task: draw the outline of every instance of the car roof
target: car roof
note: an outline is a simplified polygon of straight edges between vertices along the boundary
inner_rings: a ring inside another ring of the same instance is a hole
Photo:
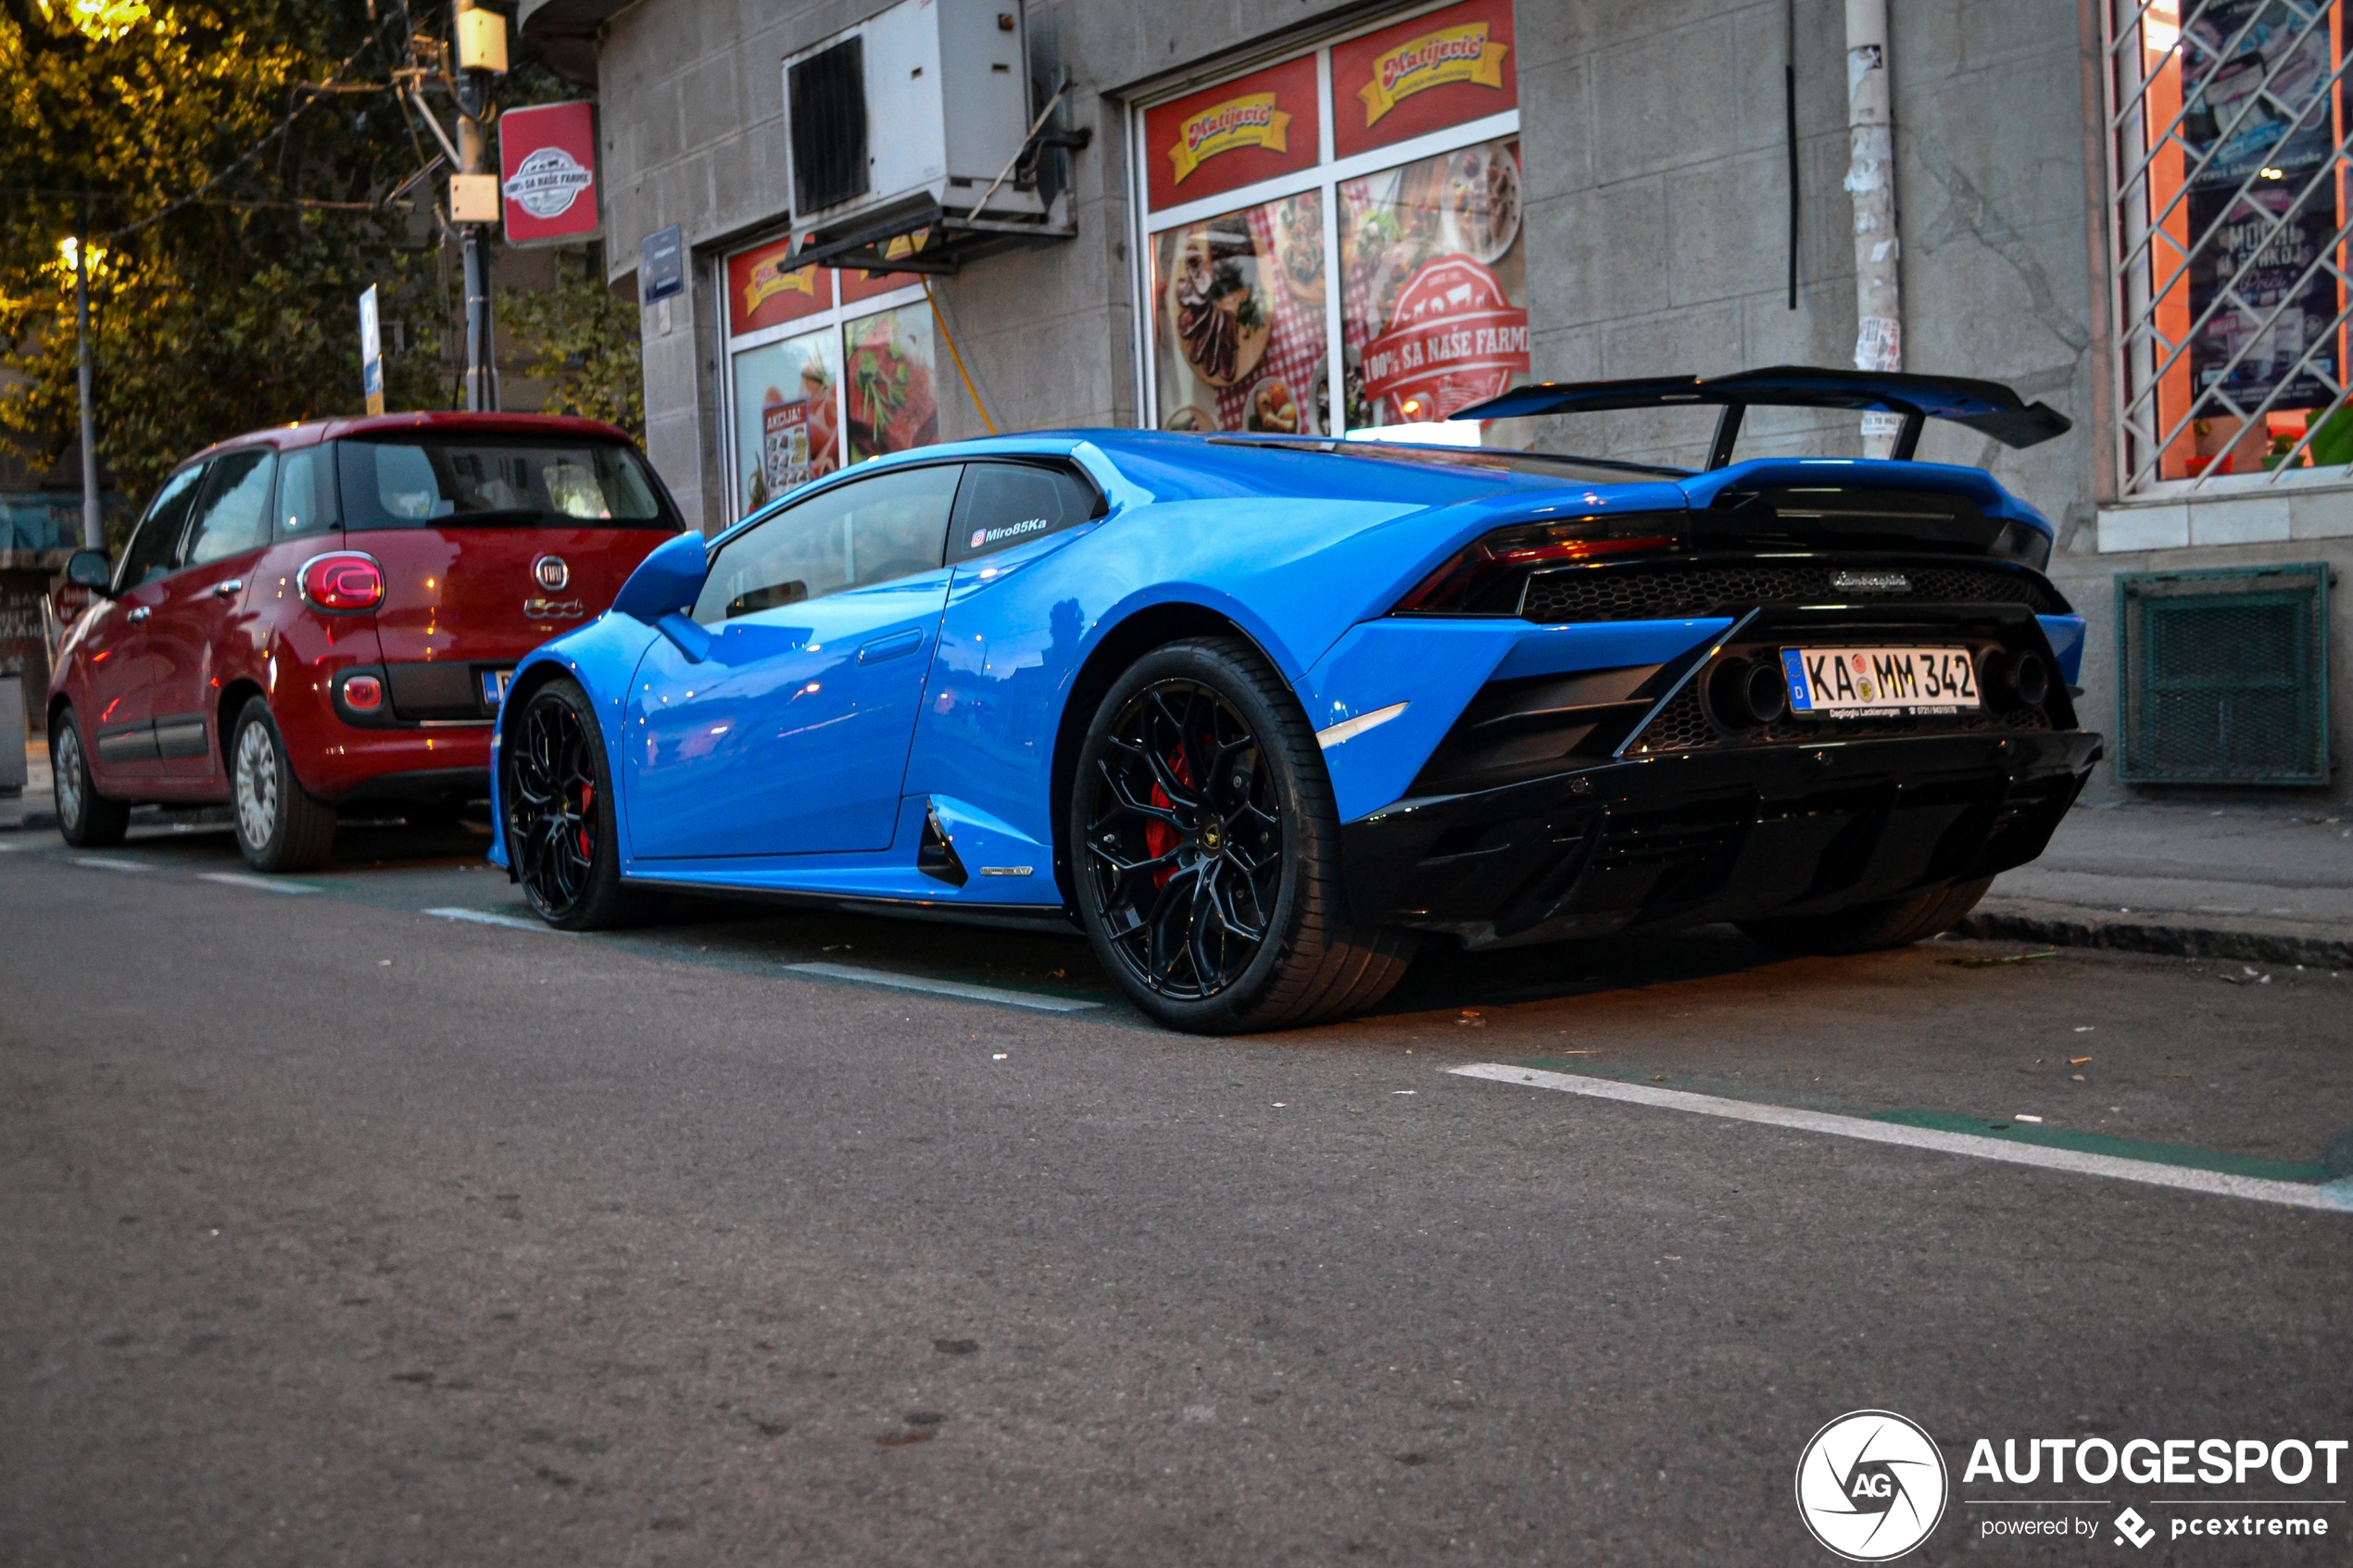
[[[305,447],[325,440],[424,430],[477,433],[585,436],[636,445],[626,433],[605,421],[577,417],[515,413],[441,410],[396,414],[333,418],[263,428],[215,443],[175,464],[175,470],[234,449],[263,445],[283,451]]]

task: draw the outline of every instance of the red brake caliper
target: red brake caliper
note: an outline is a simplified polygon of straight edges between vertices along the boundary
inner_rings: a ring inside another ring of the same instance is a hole
[[[586,821],[594,808],[594,784],[587,784],[583,785],[581,810],[583,821],[577,831],[580,852],[585,859],[594,858]]]
[[[1161,821],[1152,820],[1146,822],[1145,840],[1150,858],[1157,858],[1166,854],[1177,845],[1179,835],[1175,828]],[[1170,771],[1182,784],[1189,787],[1194,784],[1186,757],[1180,748],[1170,760]],[[1155,781],[1150,797],[1152,806],[1167,810],[1173,804],[1160,784]],[[1152,872],[1155,889],[1164,889],[1174,875],[1175,867],[1163,867]]]

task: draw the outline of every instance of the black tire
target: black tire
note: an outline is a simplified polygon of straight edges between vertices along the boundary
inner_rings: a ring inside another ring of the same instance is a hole
[[[1986,878],[1901,899],[1862,905],[1824,915],[1780,918],[1739,922],[1740,929],[1762,943],[1793,952],[1821,955],[1850,954],[1907,946],[1946,931],[1964,918],[1989,890],[1992,879]]]
[[[92,780],[87,755],[72,709],[60,709],[51,737],[53,797],[59,833],[69,846],[84,848],[109,847],[122,843],[127,831],[130,806],[99,794]]]
[[[499,797],[509,861],[535,911],[557,929],[588,932],[642,922],[659,899],[623,882],[619,872],[615,807],[605,747],[591,702],[576,682],[561,677],[533,692],[500,746]]]
[[[292,770],[283,737],[262,696],[250,697],[236,717],[228,753],[233,822],[239,848],[254,871],[271,873],[308,871],[325,863],[332,852],[337,826],[335,809],[305,791]]]
[[[1168,645],[1144,656],[1111,686],[1089,725],[1077,763],[1067,833],[1081,922],[1099,960],[1141,1010],[1163,1025],[1195,1033],[1226,1034],[1312,1024],[1372,1006],[1403,977],[1419,939],[1410,931],[1353,928],[1346,919],[1339,866],[1340,826],[1319,746],[1293,696],[1254,647],[1239,637],[1205,637]]]

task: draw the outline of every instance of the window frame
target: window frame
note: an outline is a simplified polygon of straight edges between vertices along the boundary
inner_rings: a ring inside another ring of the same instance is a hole
[[[211,465],[209,458],[182,465],[168,475],[133,529],[116,565],[112,590],[117,597],[144,584],[127,581],[126,574],[142,533],[155,520],[173,484],[182,475],[193,473],[192,484],[195,492],[179,521],[173,540],[164,556],[165,570],[152,581],[162,581],[180,570],[174,563]]]
[[[836,473],[846,473],[858,465],[849,459],[848,361],[850,328],[873,317],[927,303],[927,295],[921,282],[845,302],[837,269],[820,269],[827,274],[833,303],[790,320],[737,333],[732,332],[729,267],[735,258],[778,244],[789,234],[772,234],[761,242],[731,248],[709,258],[717,299],[717,328],[721,345],[719,377],[722,458],[725,480],[723,496],[735,524],[756,515],[757,508],[748,508],[743,494],[743,454],[739,448],[740,412],[736,386],[736,359],[739,356],[788,340],[829,332],[833,336],[837,371],[832,398],[842,462]]]
[[[1276,49],[1254,51],[1214,70],[1191,74],[1140,94],[1127,103],[1127,184],[1131,286],[1137,305],[1131,325],[1137,400],[1141,427],[1159,431],[1167,411],[1160,407],[1153,258],[1158,236],[1176,228],[1314,191],[1320,193],[1323,217],[1327,406],[1321,412],[1322,433],[1302,439],[1345,439],[1345,290],[1340,231],[1340,189],[1351,182],[1478,144],[1510,138],[1525,144],[1518,104],[1508,109],[1342,157],[1335,156],[1333,48],[1450,8],[1460,0],[1434,0],[1428,4],[1387,12],[1321,35],[1310,45],[1294,41]],[[1160,209],[1150,206],[1150,168],[1155,153],[1146,133],[1146,116],[1158,107],[1312,55],[1315,64],[1318,117],[1316,159],[1307,168]]]
[[[236,447],[216,454],[208,462],[201,491],[183,526],[173,554],[173,574],[215,561],[269,547],[272,541],[275,506],[283,455],[272,445],[258,443]],[[261,536],[257,543],[203,561],[195,560],[193,554],[205,508],[215,498],[215,487],[225,462],[258,453],[270,467],[270,478],[259,518]]]

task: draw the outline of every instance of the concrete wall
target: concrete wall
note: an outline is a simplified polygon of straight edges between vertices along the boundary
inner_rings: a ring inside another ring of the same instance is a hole
[[[1521,0],[1517,19],[1533,368],[1540,380],[1718,371],[1775,363],[1850,364],[1856,331],[1841,3],[1794,0],[1801,200],[1798,304],[1788,303],[1783,0]],[[2103,202],[2081,10],[2069,0],[1893,0],[1891,19],[1907,370],[1991,377],[2048,402],[2077,422],[2071,434],[2021,454],[1946,427],[1930,431],[1922,457],[1982,466],[2050,515],[2060,530],[2052,575],[2095,623],[2084,708],[2096,724],[2112,723],[2112,575],[2125,561],[2097,553],[2098,219]],[[1135,422],[1138,400],[1122,89],[1197,69],[1256,41],[1376,11],[1279,1],[1243,7],[1224,0],[1045,0],[1029,7],[1034,72],[1066,66],[1075,80],[1069,122],[1093,128],[1094,145],[1073,159],[1076,242],[982,262],[934,287],[976,384],[1004,428]],[[877,9],[875,0],[643,0],[611,22],[599,53],[615,267],[633,266],[640,235],[676,221],[699,258],[781,222],[786,208],[780,58]],[[659,308],[646,313],[648,441],[655,462],[706,527],[722,523],[717,307],[705,269],[666,328]],[[1554,448],[1693,455],[1690,433],[1631,418],[1605,430],[1539,427],[1527,434]],[[1784,418],[1751,427],[1760,447],[1860,453],[1853,420]],[[943,437],[980,433],[978,416],[945,362],[938,377]]]

